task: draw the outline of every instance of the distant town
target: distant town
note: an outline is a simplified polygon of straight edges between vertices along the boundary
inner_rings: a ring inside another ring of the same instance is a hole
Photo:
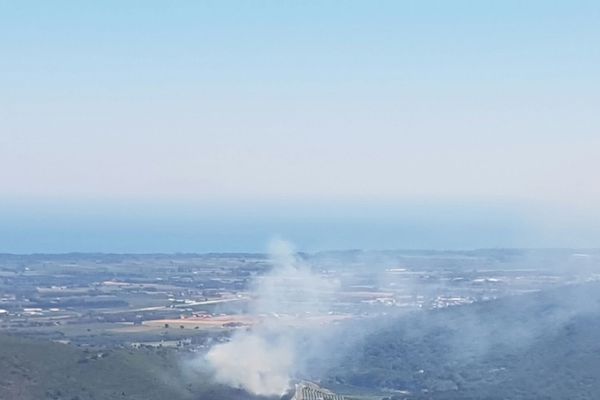
[[[264,254],[216,254],[136,255],[118,254],[0,255],[0,331],[26,337],[41,338],[83,347],[105,348],[126,347],[172,347],[186,351],[200,351],[215,340],[225,341],[236,329],[245,329],[272,315],[255,315],[247,312],[255,296],[248,286],[274,266]],[[340,283],[329,308],[318,313],[304,313],[295,311],[275,316],[291,324],[335,324],[342,320],[366,318],[419,309],[436,309],[496,299],[504,296],[537,291],[555,286],[600,279],[600,274],[590,267],[600,259],[599,251],[547,250],[479,250],[458,252],[414,251],[383,251],[379,252],[345,251],[299,255],[313,271]]]

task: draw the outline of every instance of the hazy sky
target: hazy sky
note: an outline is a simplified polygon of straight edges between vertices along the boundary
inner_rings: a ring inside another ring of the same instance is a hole
[[[505,222],[524,218],[532,210],[553,210],[585,222],[586,231],[598,232],[600,203],[600,1],[192,1],[0,1],[0,200],[4,222],[0,227],[0,251],[70,250],[109,249],[162,249],[166,232],[157,228],[152,244],[126,246],[136,232],[148,232],[143,224],[126,233],[120,228],[97,230],[95,221],[133,211],[138,221],[175,215],[193,230],[191,221],[211,214],[215,227],[228,218],[232,227],[213,248],[256,248],[232,243],[241,220],[297,219],[307,226],[294,232],[293,223],[270,229],[267,223],[256,242],[271,231],[289,236],[316,228],[298,214],[326,220],[334,209],[341,220],[363,216],[362,229],[376,224],[367,218],[384,203],[394,218],[380,217],[391,225],[373,237],[394,238],[394,225],[408,231],[381,247],[402,246],[420,230],[405,228],[416,204],[432,204],[426,225],[447,214],[448,207],[459,207],[457,222],[470,215],[478,224],[498,227],[483,244],[477,228],[464,234],[463,247],[522,243],[509,233],[521,225]],[[55,230],[74,237],[46,245],[34,238],[51,239],[47,223],[72,206],[82,211],[69,213],[76,223],[100,235],[85,247],[74,245],[84,233],[56,225]],[[178,248],[176,234],[167,250],[206,248],[212,230],[205,230]],[[438,243],[416,242],[409,246],[452,246],[453,235],[429,228],[441,235]],[[363,239],[335,242],[335,230],[319,242],[360,247]],[[40,215],[41,220],[27,228],[21,216]],[[600,236],[587,234],[583,243],[594,244]],[[23,236],[14,235],[15,226],[24,231]],[[343,237],[350,227],[340,227]],[[136,208],[139,202],[153,206]]]

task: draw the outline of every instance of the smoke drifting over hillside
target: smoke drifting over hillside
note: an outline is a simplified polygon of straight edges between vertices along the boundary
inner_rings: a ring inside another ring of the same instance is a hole
[[[548,362],[554,340],[566,342],[579,334],[585,342],[584,320],[596,324],[600,304],[598,264],[600,252],[486,250],[444,254],[435,252],[379,253],[348,252],[315,255],[299,258],[287,242],[277,241],[270,248],[272,270],[254,279],[249,288],[253,300],[249,312],[257,322],[251,328],[237,330],[228,342],[214,345],[196,366],[208,367],[215,381],[259,395],[279,396],[286,392],[292,380],[300,379],[380,390],[384,388],[414,392],[429,391],[458,391],[468,387],[476,392],[489,383],[501,385],[519,377],[523,358],[534,356],[542,367]],[[352,296],[383,296],[388,292],[394,293],[395,303],[365,302]],[[583,357],[581,352],[575,347],[570,357]]]
[[[247,330],[241,330],[235,333],[229,342],[216,345],[204,356],[213,371],[215,380],[228,385],[244,389],[256,395],[273,396],[282,395],[288,389],[290,381],[300,369],[306,355],[304,345],[300,356],[300,337],[294,325],[300,320],[326,310],[332,296],[338,288],[337,283],[311,271],[311,269],[295,256],[292,246],[286,242],[277,240],[270,245],[270,255],[273,266],[271,272],[256,279],[251,287],[254,299],[250,314],[261,319],[260,323]]]

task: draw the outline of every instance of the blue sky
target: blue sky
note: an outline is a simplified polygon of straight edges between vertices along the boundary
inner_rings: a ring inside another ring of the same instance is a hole
[[[596,184],[600,163],[600,47],[600,3],[592,1],[448,1],[200,2],[116,1],[90,2],[0,1],[0,251],[159,251],[260,250],[273,234],[294,239],[300,249],[338,247],[450,247],[595,245],[600,237],[600,187]]]

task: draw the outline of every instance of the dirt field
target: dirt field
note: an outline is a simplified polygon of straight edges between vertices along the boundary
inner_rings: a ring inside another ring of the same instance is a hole
[[[149,327],[155,327],[164,328],[165,324],[167,324],[171,327],[176,327],[185,326],[183,327],[193,329],[197,327],[199,328],[227,328],[229,323],[231,326],[240,325],[238,326],[252,325],[256,323],[258,319],[245,315],[227,315],[225,316],[213,316],[193,317],[182,319],[168,319],[145,321],[142,326]]]

